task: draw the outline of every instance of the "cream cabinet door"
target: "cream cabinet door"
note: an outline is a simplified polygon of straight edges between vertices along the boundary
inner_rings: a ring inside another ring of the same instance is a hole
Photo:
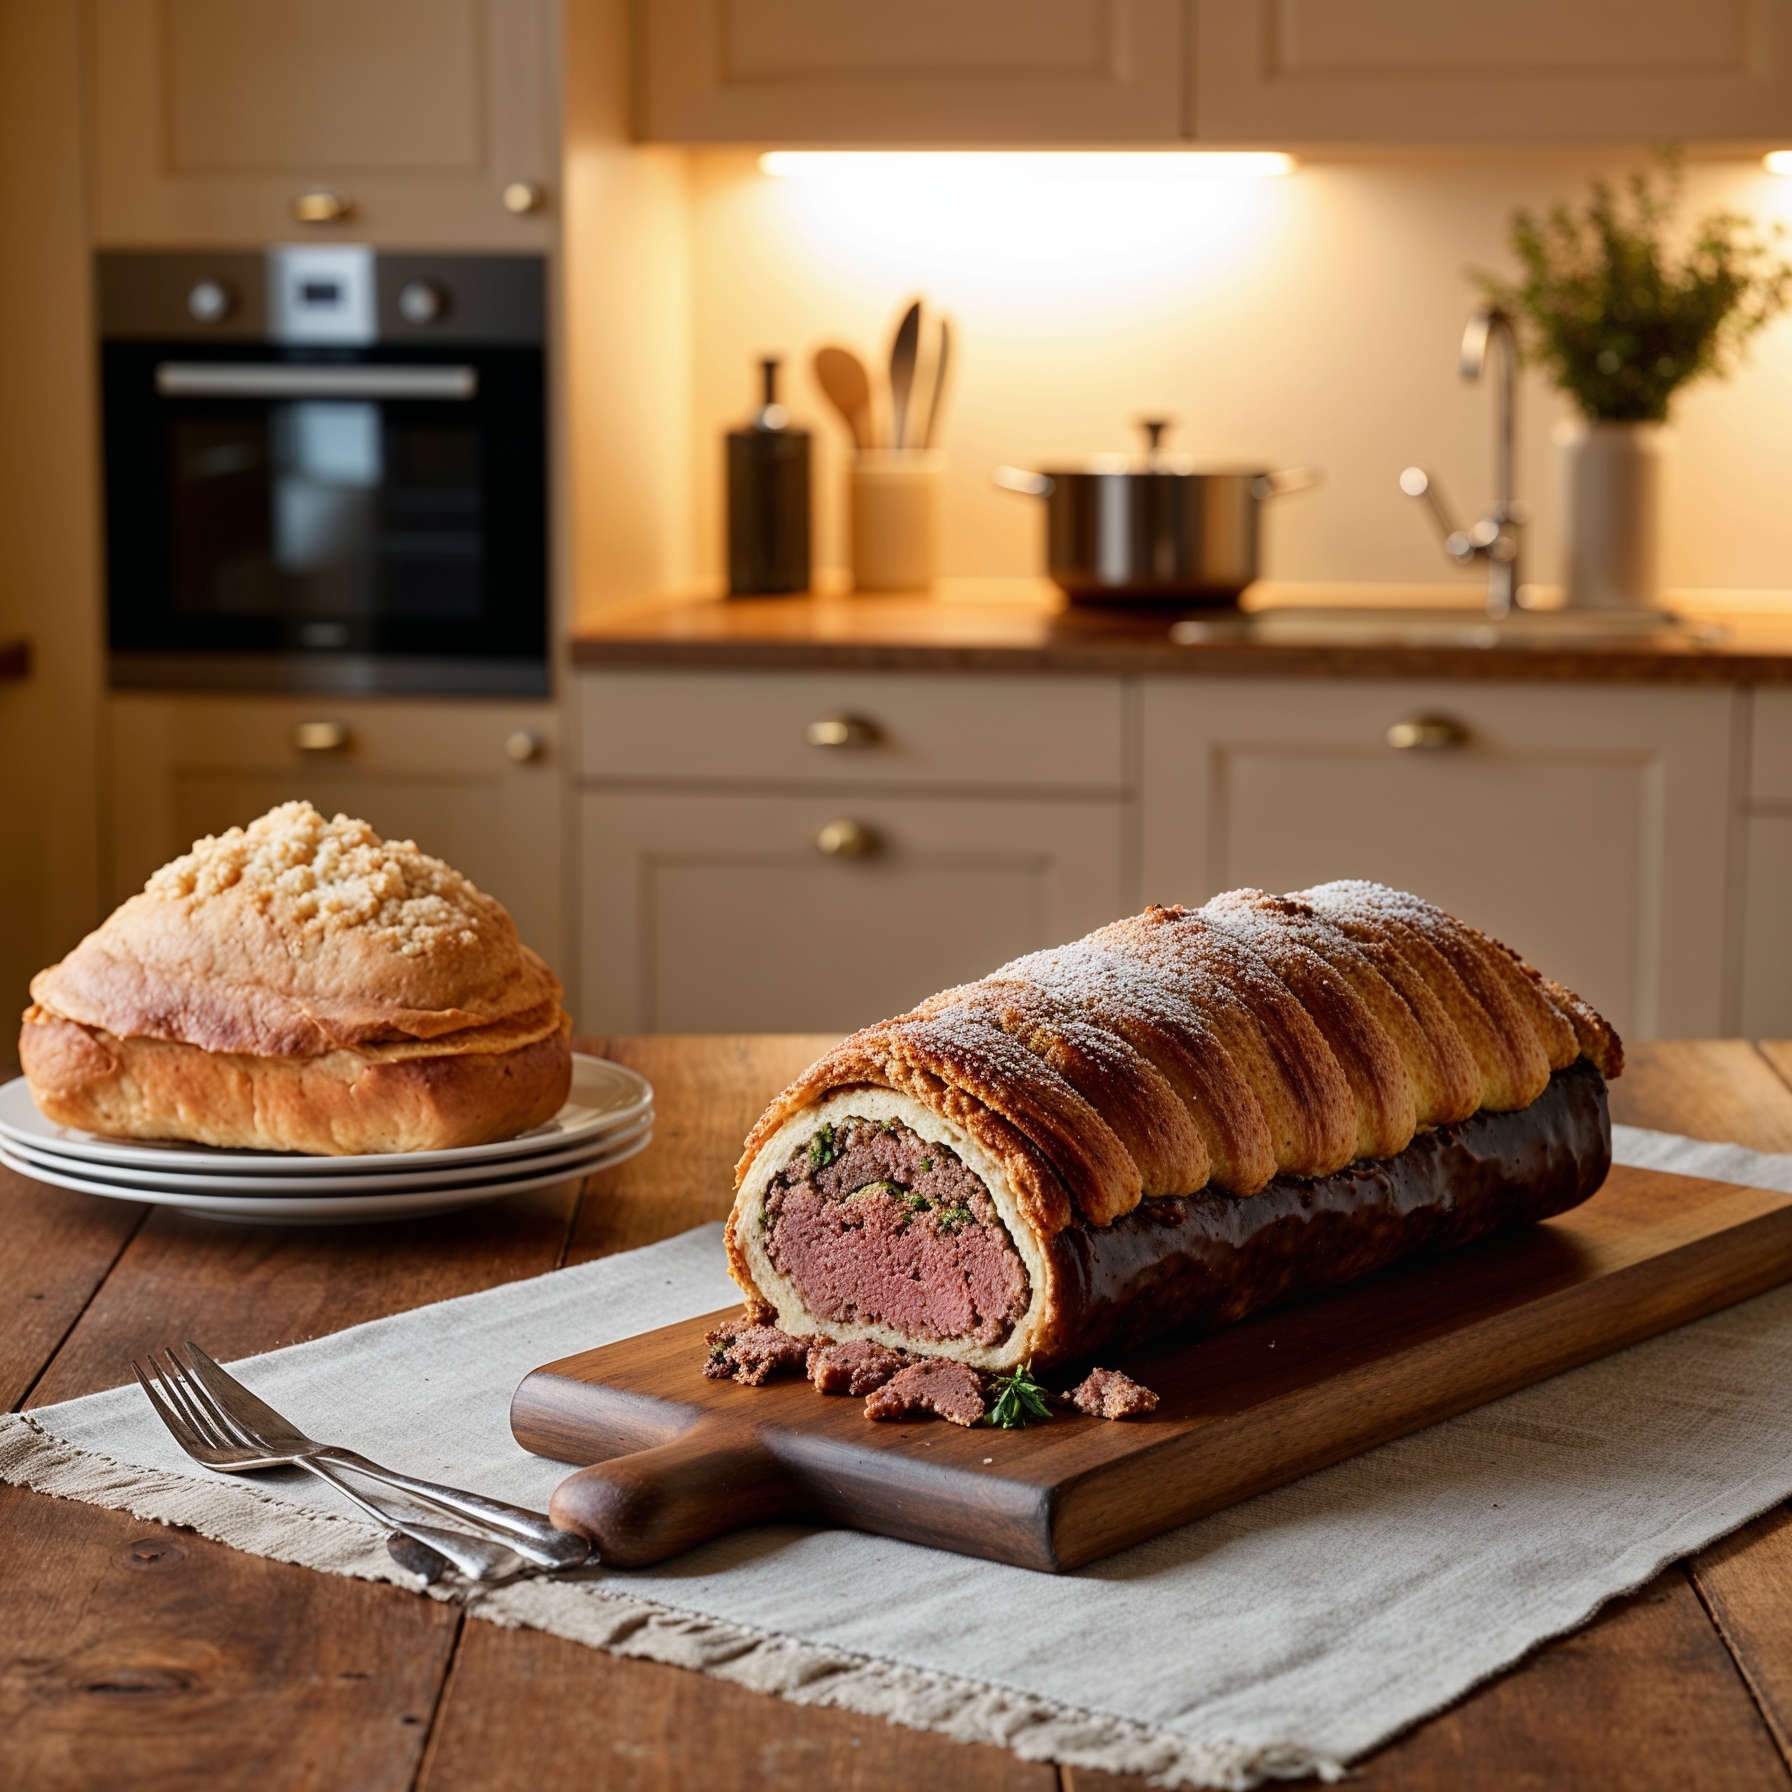
[[[910,0],[895,6],[872,0],[646,0],[635,13],[641,33],[642,121],[648,139],[673,142],[898,143],[1172,141],[1180,135],[1184,16],[1182,0]]]
[[[173,0],[94,0],[91,44],[98,239],[104,246],[254,244],[310,236],[377,239],[387,247],[546,249],[552,235],[546,213],[512,215],[500,198],[507,183],[528,182],[549,190],[557,167],[556,51],[552,0]],[[295,224],[293,201],[313,187],[342,193],[354,208],[338,223]]]
[[[1188,134],[1213,141],[1325,142],[1458,141],[1525,142],[1779,139],[1792,130],[1792,0],[1510,0],[1495,10],[1468,0],[1194,0]]]
[[[983,975],[1011,957],[1075,937],[1122,913],[1122,802],[902,797],[874,794],[761,795],[589,790],[581,798],[581,1026],[599,1031],[845,1031],[904,1010],[939,989]],[[817,845],[827,828],[843,822],[860,829],[865,856],[830,856]]]
[[[1737,1030],[1753,1038],[1792,1038],[1792,688],[1761,688],[1750,693],[1750,741],[1745,846],[1742,935],[1737,978]]]
[[[545,705],[134,695],[110,702],[113,901],[135,893],[152,871],[202,836],[246,823],[281,802],[304,797],[326,815],[344,812],[366,821],[385,837],[408,838],[461,871],[508,907],[523,939],[558,969],[565,964],[562,918],[563,815],[554,713]],[[295,728],[322,721],[343,729],[343,744],[333,751],[302,751],[295,743]],[[506,743],[523,733],[538,743],[534,758],[513,760]]]
[[[1731,690],[1648,687],[1147,679],[1143,705],[1144,894],[1148,900],[1199,902],[1222,889],[1250,885],[1281,892],[1336,878],[1371,878],[1418,893],[1494,934],[1598,1005],[1622,1031],[1639,1036],[1708,1036],[1723,1031],[1733,729],[1742,698]],[[1422,716],[1448,721],[1460,728],[1463,744],[1445,749],[1394,748],[1389,727]]]

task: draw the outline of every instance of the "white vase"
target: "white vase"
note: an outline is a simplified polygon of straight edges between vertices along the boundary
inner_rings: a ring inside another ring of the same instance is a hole
[[[1554,434],[1561,460],[1564,538],[1564,603],[1568,609],[1643,609],[1659,607],[1659,525],[1662,458],[1669,438],[1659,423],[1573,421],[1557,424]]]

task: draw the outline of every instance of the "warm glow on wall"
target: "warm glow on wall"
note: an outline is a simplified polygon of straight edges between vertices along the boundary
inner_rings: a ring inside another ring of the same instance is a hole
[[[930,175],[1019,178],[1045,183],[1068,176],[1084,178],[1094,174],[1127,180],[1142,178],[1200,179],[1277,177],[1295,172],[1296,158],[1281,152],[1140,152],[814,151],[769,151],[759,157],[760,172],[774,177]]]
[[[760,156],[763,203],[806,241],[812,255],[867,282],[930,286],[961,304],[978,295],[1001,300],[1011,317],[1124,296],[1133,307],[1251,257],[1304,184],[1270,177],[1294,172],[1294,158],[1279,153],[922,151],[851,152],[777,150]]]
[[[1783,176],[1792,176],[1792,150],[1782,149],[1767,153],[1763,158],[1763,167],[1771,174]]]

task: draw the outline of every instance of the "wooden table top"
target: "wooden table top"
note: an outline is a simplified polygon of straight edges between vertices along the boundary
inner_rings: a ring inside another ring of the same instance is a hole
[[[1792,682],[1792,604],[1761,601],[1747,608],[1700,600],[1682,604],[1690,620],[1721,630],[1721,638],[1699,641],[1684,633],[1651,638],[1499,646],[1359,644],[1227,636],[1228,624],[1178,637],[1176,610],[1069,605],[1063,594],[1043,580],[943,579],[935,593],[856,596],[835,594],[735,599],[706,595],[663,595],[605,609],[575,628],[570,649],[575,664],[591,667],[721,668],[1288,677],[1423,678],[1581,682],[1764,684]],[[1294,608],[1335,614],[1356,605],[1404,612],[1423,606],[1447,609],[1467,626],[1485,620],[1473,587],[1325,587],[1263,582],[1247,590],[1242,603],[1253,614]]]
[[[8,1635],[0,1650],[0,1779],[23,1788],[257,1787],[259,1792],[495,1792],[781,1792],[902,1785],[1026,1792],[1144,1792],[1144,1781],[1051,1766],[833,1710],[799,1707],[691,1671],[615,1656],[533,1631],[502,1629],[390,1585],[358,1582],[239,1553],[185,1531],[0,1485],[0,1582]],[[822,1039],[781,1037],[619,1038],[584,1043],[648,1075],[659,1095],[656,1141],[644,1155],[571,1193],[534,1194],[448,1218],[340,1231],[238,1227],[58,1191],[0,1171],[0,1380],[15,1411],[122,1383],[133,1351],[196,1332],[225,1360],[657,1239],[725,1214],[738,1144],[766,1100],[820,1050]],[[1780,1507],[1686,1562],[1368,1760],[1358,1781],[1377,1792],[1510,1792],[1510,1788],[1787,1788],[1792,1752],[1792,1508]],[[1792,1151],[1792,1041],[1645,1044],[1612,1094],[1616,1118],[1766,1150]]]

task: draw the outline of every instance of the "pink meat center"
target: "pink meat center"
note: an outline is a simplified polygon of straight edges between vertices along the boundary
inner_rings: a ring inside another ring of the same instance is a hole
[[[996,1343],[1006,1338],[1028,1306],[1027,1272],[980,1178],[947,1148],[921,1138],[900,1122],[847,1121],[821,1129],[772,1181],[765,1202],[766,1246],[772,1261],[794,1284],[811,1315],[835,1323],[877,1323],[918,1341]]]

